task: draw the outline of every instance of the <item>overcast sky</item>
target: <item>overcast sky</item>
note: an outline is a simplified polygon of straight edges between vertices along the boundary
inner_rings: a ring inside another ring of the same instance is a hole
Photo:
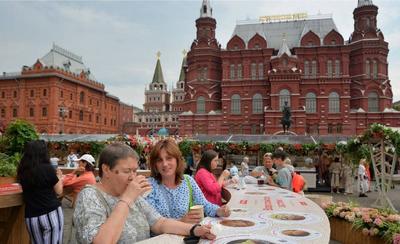
[[[144,102],[144,87],[151,81],[155,67],[157,50],[161,52],[161,63],[165,79],[169,86],[176,83],[179,76],[183,48],[188,50],[195,36],[195,20],[199,17],[202,0],[160,1],[54,1],[50,2],[40,1],[0,1],[0,72],[20,71],[23,65],[30,65],[50,51],[53,42],[62,47],[82,57],[84,62],[98,81],[105,84],[105,89],[125,102],[141,108]],[[256,19],[260,16],[307,12],[310,16],[318,13],[333,14],[333,18],[340,33],[347,41],[353,29],[353,18],[352,13],[357,4],[357,0],[262,0],[257,1],[211,0],[213,15],[217,22],[217,39],[225,49],[238,20]],[[400,0],[372,0],[379,7],[378,24],[389,44],[389,72],[395,101],[400,100],[400,30]]]

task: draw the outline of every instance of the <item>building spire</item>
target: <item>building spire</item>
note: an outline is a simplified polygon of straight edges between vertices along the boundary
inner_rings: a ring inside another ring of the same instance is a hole
[[[158,50],[157,55],[157,61],[153,77],[152,83],[165,83],[162,71],[160,60],[161,53]]]
[[[373,4],[372,0],[358,0],[358,6],[356,7],[359,7],[373,5]]]
[[[200,18],[203,18],[208,17],[212,18],[212,9],[210,3],[210,1],[208,0],[203,0],[202,5],[200,11]]]
[[[187,66],[187,55],[186,57],[187,51],[185,50],[182,51],[183,57],[181,68],[179,79],[179,81],[184,81],[185,79],[185,69]]]
[[[282,45],[278,52],[277,56],[280,57],[284,54],[286,53],[289,57],[292,56],[290,49],[287,44],[286,41],[285,36],[286,38],[286,34],[284,32],[283,37],[284,37],[282,41]]]

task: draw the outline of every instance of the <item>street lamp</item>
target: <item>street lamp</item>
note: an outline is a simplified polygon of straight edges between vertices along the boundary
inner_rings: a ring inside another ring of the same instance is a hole
[[[64,132],[64,124],[66,115],[69,111],[66,107],[62,106],[59,109],[59,115],[60,115],[62,119],[61,123],[61,127],[60,134],[63,134]]]

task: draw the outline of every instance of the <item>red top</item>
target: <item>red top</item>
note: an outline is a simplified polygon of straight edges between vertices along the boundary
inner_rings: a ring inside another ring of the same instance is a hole
[[[221,187],[212,173],[203,168],[200,168],[195,175],[195,180],[202,191],[206,199],[210,202],[216,204],[220,206],[222,205]]]
[[[93,172],[89,171],[86,171],[78,177],[76,174],[71,173],[64,176],[63,181],[63,187],[68,187],[72,188],[73,194],[74,201],[77,195],[85,185],[90,184],[95,184],[96,182],[95,176],[94,176]]]

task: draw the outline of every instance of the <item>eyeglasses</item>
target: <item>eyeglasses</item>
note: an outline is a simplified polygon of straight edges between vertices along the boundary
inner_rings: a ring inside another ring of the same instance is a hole
[[[137,169],[128,168],[126,169],[119,169],[121,170],[116,169],[110,171],[116,174],[123,173],[121,174],[128,175],[133,175],[131,174],[136,175],[137,173]]]

